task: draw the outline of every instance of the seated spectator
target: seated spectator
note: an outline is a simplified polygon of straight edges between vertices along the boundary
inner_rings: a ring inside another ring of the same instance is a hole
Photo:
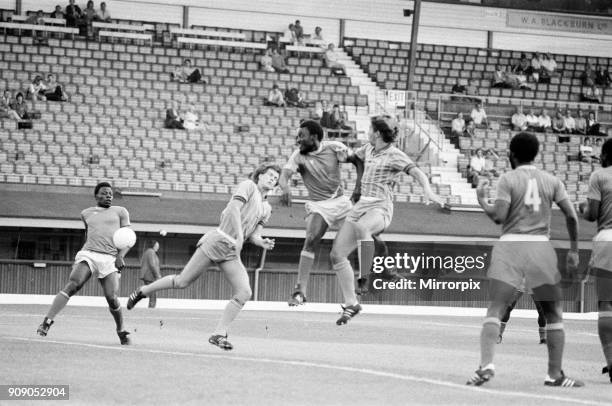
[[[594,85],[595,83],[596,74],[594,70],[592,69],[592,65],[589,63],[587,63],[584,71],[581,73],[580,78],[582,82],[582,86],[586,87],[590,87]]]
[[[264,51],[264,53],[260,60],[260,66],[263,71],[270,72],[275,72],[275,70],[272,65],[272,50],[269,48]]]
[[[164,123],[164,127],[168,129],[185,129],[184,125],[184,121],[180,114],[179,107],[177,102],[173,100],[170,107],[166,111],[166,117]]]
[[[287,106],[294,107],[304,108],[308,105],[304,99],[303,93],[296,88],[290,88],[285,93],[285,99]]]
[[[38,100],[42,101],[46,100],[45,91],[48,89],[42,81],[43,77],[37,74],[33,81],[28,87],[26,94],[26,98],[29,100]]]
[[[469,121],[466,126],[465,133],[464,131],[464,136],[472,138],[475,136],[475,132],[476,126],[473,120],[469,120]]]
[[[499,155],[492,149],[489,149],[485,151],[485,162],[484,171],[486,175],[491,176],[498,176],[498,172],[495,168],[495,162],[499,159]]]
[[[542,57],[540,53],[536,52],[531,60],[531,76],[535,82],[538,82],[542,71]]]
[[[594,103],[601,103],[601,93],[600,89],[593,84],[592,86],[587,86],[583,87],[581,95],[581,101],[585,102]]]
[[[196,112],[194,104],[189,104],[189,110],[184,113],[183,116],[184,122],[183,120],[183,125],[186,130],[197,130],[205,128],[205,127],[200,121],[199,117]]]
[[[472,157],[468,169],[468,180],[472,185],[473,188],[475,188],[479,185],[480,181],[480,176],[486,175],[485,168],[486,161],[482,149],[478,148],[475,153]]]
[[[12,110],[16,112],[17,116],[22,120],[27,120],[33,117],[31,113],[28,110],[27,104],[22,93],[20,91],[16,96],[14,101],[11,106],[10,106]]]
[[[452,120],[451,125],[451,133],[450,140],[458,149],[459,145],[459,137],[462,137],[464,135],[466,128],[466,124],[462,112],[458,112],[456,118]]]
[[[576,133],[576,122],[574,118],[572,116],[571,112],[568,108],[564,117],[564,123],[568,133],[572,134]]]
[[[601,159],[601,153],[603,141],[603,138],[599,137],[597,137],[594,142],[594,144],[592,147],[592,154],[591,156],[593,160],[598,161]]]
[[[68,96],[64,90],[62,85],[57,82],[54,74],[48,74],[46,82],[46,91],[44,94],[47,100],[52,101],[68,101]]]
[[[284,107],[286,103],[285,102],[283,94],[280,90],[277,84],[274,84],[272,90],[270,90],[269,95],[267,99],[264,103],[266,105],[271,106]]]
[[[555,133],[561,133],[566,134],[569,132],[565,124],[565,120],[561,112],[562,111],[557,111],[555,117],[552,121],[552,131]]]
[[[486,113],[481,103],[476,103],[474,108],[471,112],[470,117],[473,122],[477,128],[488,128],[488,122]]]
[[[544,54],[541,63],[541,68],[542,66],[539,83],[550,83],[550,78],[560,76],[558,72],[556,71],[557,65],[551,54],[547,53],[548,54]]]
[[[513,72],[517,74],[522,74],[526,76],[526,77],[531,75],[532,71],[531,64],[525,53],[522,53],[519,62],[517,63],[512,71]]]
[[[497,88],[507,88],[508,86],[506,82],[507,78],[507,73],[505,69],[504,69],[502,65],[497,65],[496,69],[493,76],[493,82],[492,87]]]
[[[271,64],[274,70],[279,73],[288,73],[290,72],[286,65],[284,56],[280,53],[279,53],[278,49],[274,48],[272,51],[271,56],[272,62]]]
[[[587,163],[591,163],[593,159],[592,155],[593,153],[592,142],[590,137],[585,137],[582,144],[580,145],[579,150],[579,157],[581,161]]]
[[[66,17],[60,5],[56,5],[53,13],[51,13],[51,18],[61,19],[65,19]]]
[[[10,118],[16,120],[20,120],[21,118],[12,108],[13,101],[11,92],[9,90],[5,90],[3,95],[0,99],[0,118]]]
[[[334,75],[346,75],[345,69],[343,65],[338,61],[338,57],[334,51],[334,44],[330,43],[327,50],[324,54],[324,59],[326,67],[330,68]]]
[[[513,130],[518,131],[526,131],[528,127],[527,120],[527,116],[523,113],[523,109],[520,105],[517,109],[516,113],[511,117],[511,121],[513,129]]]
[[[322,127],[326,128],[330,128],[331,124],[331,111],[329,107],[329,104],[327,100],[322,100],[321,103],[322,110],[321,111],[321,116],[320,123]]]
[[[549,132],[552,131],[552,120],[548,113],[546,109],[543,109],[541,114],[538,118],[539,126],[540,127],[539,131]]]
[[[317,26],[313,35],[311,38],[311,43],[315,44],[324,49],[326,49],[328,44],[327,43],[324,39],[322,35],[322,28],[318,26]]]
[[[602,87],[610,87],[611,82],[612,84],[612,79],[610,75],[608,70],[603,67],[602,65],[598,65],[597,68],[595,80],[595,84]]]
[[[65,12],[66,18],[66,23],[68,27],[77,27],[80,23],[83,16],[82,11],[79,6],[75,4],[75,0],[69,0],[69,4],[66,8]]]
[[[529,113],[526,116],[526,121],[528,129],[528,130],[533,131],[539,131],[540,129],[540,125],[538,117],[535,113],[534,109],[530,109]]]
[[[354,129],[346,124],[346,113],[341,111],[339,105],[335,104],[330,115],[329,128],[331,129],[342,130],[342,132],[328,132],[328,137],[336,137],[340,135],[344,137],[348,136],[347,131],[351,131]]]
[[[587,118],[586,123],[587,128],[586,129],[586,134],[589,135],[602,136],[606,136],[606,134],[601,132],[600,129],[600,125],[597,121],[595,116],[595,112],[591,111],[590,111]]]
[[[183,66],[177,67],[173,74],[171,72],[171,79],[181,82],[188,83],[195,83],[200,82],[207,83],[203,80],[199,69],[191,66],[191,60],[187,58],[183,61]]]
[[[576,125],[576,133],[582,135],[586,135],[587,131],[587,123],[586,119],[582,110],[578,110],[577,115],[577,117],[575,121]]]
[[[458,80],[452,88],[451,91],[454,94],[466,94],[467,90],[466,87],[467,83],[466,81],[461,79],[462,80]]]
[[[107,8],[107,6],[105,2],[101,2],[100,6],[100,10],[98,13],[98,21],[109,23],[111,22],[111,16]]]

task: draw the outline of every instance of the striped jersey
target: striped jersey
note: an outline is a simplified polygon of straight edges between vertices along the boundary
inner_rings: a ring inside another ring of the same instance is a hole
[[[549,235],[553,201],[558,204],[569,197],[562,182],[554,176],[531,165],[523,165],[502,175],[499,180],[497,191],[497,200],[505,201],[510,205],[507,217],[502,226],[502,234],[516,234]]]
[[[364,173],[361,182],[361,197],[392,200],[392,188],[397,174],[403,172],[408,172],[417,165],[403,152],[391,144],[379,151],[375,151],[373,146],[369,143],[355,150],[355,155],[364,162]]]
[[[302,177],[305,186],[308,191],[310,200],[317,201],[325,200],[339,196],[343,194],[343,189],[341,185],[341,172],[340,163],[346,162],[349,155],[349,148],[344,144],[337,141],[322,141],[318,149],[307,154],[301,154],[299,149],[294,151],[290,157],[284,168],[294,172],[299,172]]]
[[[242,233],[245,241],[253,233],[259,224],[264,225],[269,219],[271,215],[271,207],[261,194],[256,184],[251,180],[245,180],[238,185],[232,197],[234,199],[241,201],[243,205],[240,210],[240,221],[242,229]],[[235,239],[238,239],[239,232],[235,229],[230,216],[227,212],[227,207],[221,214],[219,229],[226,234]]]
[[[129,213],[124,207],[118,206],[111,206],[107,208],[97,206],[85,209],[81,213],[81,218],[87,227],[87,236],[86,241],[82,249],[105,254],[115,255],[119,252],[112,241],[113,233],[122,227],[130,225]]]
[[[599,215],[597,219],[598,231],[605,229],[612,229],[612,167],[608,167],[597,170],[591,174],[589,182],[588,199],[599,201]]]

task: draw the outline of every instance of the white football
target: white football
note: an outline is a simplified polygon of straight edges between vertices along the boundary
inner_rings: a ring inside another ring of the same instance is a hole
[[[134,231],[130,228],[126,227],[122,227],[115,232],[113,236],[113,242],[115,246],[118,250],[122,250],[126,248],[130,248],[134,246],[136,242],[136,235]]]

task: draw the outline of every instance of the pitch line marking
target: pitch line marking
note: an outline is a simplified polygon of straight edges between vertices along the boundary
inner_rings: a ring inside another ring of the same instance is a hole
[[[495,390],[465,385],[433,379],[370,369],[305,361],[296,361],[267,358],[260,358],[214,354],[196,353],[136,348],[130,348],[64,341],[5,336],[1,338],[8,340],[45,343],[120,351],[137,352],[166,355],[192,357],[233,360],[237,361],[298,366],[365,374],[382,377],[441,386],[474,392],[513,397],[548,400],[585,405],[607,406],[610,404],[575,398],[515,391]]]

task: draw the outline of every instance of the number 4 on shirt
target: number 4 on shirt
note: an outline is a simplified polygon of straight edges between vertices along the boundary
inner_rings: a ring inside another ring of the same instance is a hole
[[[527,189],[524,201],[525,205],[529,207],[532,212],[539,212],[540,207],[541,203],[541,199],[539,195],[539,191],[538,186],[536,179],[528,179]]]

